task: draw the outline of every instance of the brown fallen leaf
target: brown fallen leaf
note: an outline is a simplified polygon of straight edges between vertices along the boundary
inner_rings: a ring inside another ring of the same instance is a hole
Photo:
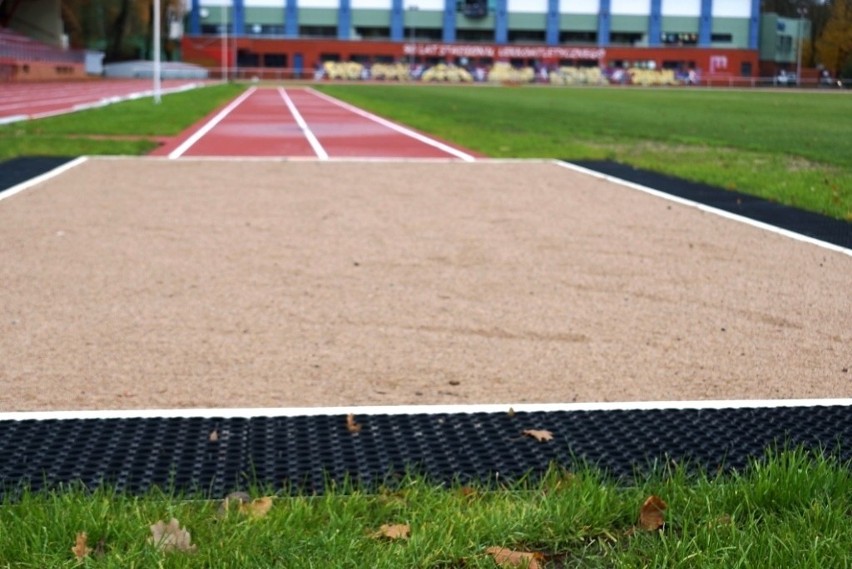
[[[490,547],[486,549],[486,553],[490,555],[499,566],[504,567],[519,567],[529,569],[541,569],[541,564],[538,562],[544,557],[539,553],[515,551],[500,547]]]
[[[261,518],[266,516],[272,507],[273,503],[272,497],[262,497],[247,503],[241,503],[239,507],[240,513],[241,513],[255,519]]]
[[[191,533],[184,528],[182,529],[177,519],[172,518],[168,524],[162,521],[150,526],[152,537],[148,540],[164,552],[174,551],[193,552],[197,549],[195,544],[191,544]]]
[[[510,407],[507,414],[510,418],[514,417],[516,414],[516,413],[512,407]]]
[[[71,550],[77,560],[81,561],[91,553],[92,549],[87,544],[87,532],[80,532],[76,534],[75,546],[71,548]]]
[[[549,441],[553,439],[553,433],[547,430],[537,430],[531,429],[529,430],[524,430],[522,434],[536,439],[538,442],[542,442]]]
[[[362,426],[356,422],[354,414],[350,413],[347,417],[347,430],[351,433],[356,433],[361,432]]]
[[[648,497],[640,508],[639,519],[639,527],[646,531],[655,531],[661,528],[665,524],[664,512],[667,508],[667,504],[660,498],[652,495]]]
[[[215,429],[209,433],[208,440],[211,442],[217,442],[219,439],[219,435],[218,430]]]
[[[406,524],[385,524],[380,527],[378,531],[372,534],[372,538],[384,538],[393,540],[404,539],[408,539],[410,536],[410,526]]]

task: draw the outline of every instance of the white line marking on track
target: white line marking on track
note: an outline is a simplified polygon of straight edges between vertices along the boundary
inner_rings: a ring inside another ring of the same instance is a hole
[[[233,101],[208,122],[168,155],[168,159],[176,159],[180,157],[204,136],[245,100],[257,90],[254,86],[245,92],[239,97]]]
[[[852,249],[847,248],[804,235],[766,223],[697,202],[676,196],[645,186],[592,170],[568,162],[558,161],[554,162],[561,167],[611,182],[686,206],[695,208],[724,218],[742,223],[799,241],[814,245],[852,257]]]
[[[384,126],[402,134],[408,136],[467,162],[477,161],[475,157],[457,149],[390,121],[317,91],[311,88],[305,89],[317,97]]]
[[[82,156],[55,168],[45,173],[7,189],[0,192],[0,201],[11,197],[23,191],[50,179],[56,177],[65,172],[79,165],[88,160],[88,156]]]
[[[852,399],[792,399],[788,400],[741,400],[609,402],[605,403],[445,405],[360,406],[342,407],[266,408],[149,409],[131,410],[110,410],[10,412],[0,413],[0,421],[83,419],[168,418],[238,418],[271,417],[327,416],[354,414],[359,415],[378,415],[504,413],[511,409],[515,412],[566,412],[609,411],[747,409],[830,406],[852,406]]]
[[[289,96],[283,88],[279,87],[278,91],[297,123],[313,149],[319,160],[328,160],[329,156],[319,141],[311,130],[293,102]]]

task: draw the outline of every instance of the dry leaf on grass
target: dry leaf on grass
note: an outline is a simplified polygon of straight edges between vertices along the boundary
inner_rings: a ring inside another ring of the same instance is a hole
[[[553,439],[553,433],[547,430],[537,430],[532,429],[528,430],[524,430],[522,434],[525,436],[531,437],[535,439],[539,442],[549,441]]]
[[[354,414],[350,413],[347,417],[347,430],[351,433],[357,433],[361,431],[362,426],[356,422]]]
[[[410,526],[406,524],[383,524],[378,531],[372,534],[372,538],[384,538],[393,540],[404,539],[408,539],[410,535]]]
[[[664,516],[664,512],[667,508],[667,504],[660,498],[652,495],[648,497],[640,508],[639,521],[639,527],[646,531],[655,531],[661,528],[665,524]]]
[[[162,521],[150,526],[152,537],[148,540],[158,548],[166,552],[173,551],[194,552],[196,549],[196,545],[191,544],[191,535],[189,531],[181,528],[178,519],[172,518],[168,524]]]
[[[73,553],[78,561],[82,561],[92,550],[87,544],[87,532],[80,532],[76,534],[75,546],[71,548],[72,553]]]
[[[240,503],[239,509],[241,513],[255,519],[261,518],[266,516],[272,507],[273,503],[272,497],[262,497],[248,502]]]
[[[500,547],[490,547],[486,549],[486,553],[490,555],[499,566],[504,567],[517,567],[531,569],[541,569],[541,565],[539,562],[543,557],[540,553],[515,551]]]

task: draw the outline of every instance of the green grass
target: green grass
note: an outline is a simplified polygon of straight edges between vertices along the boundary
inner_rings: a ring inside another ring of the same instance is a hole
[[[843,219],[852,220],[852,138],[849,134],[852,98],[842,93],[788,93],[778,92],[669,89],[565,88],[479,88],[444,86],[436,87],[390,85],[324,85],[318,87],[323,91],[367,109],[493,157],[528,157],[576,160],[612,160],[752,194]]]
[[[157,138],[176,135],[237,95],[244,88],[234,85],[217,85],[185,92],[165,95],[159,105],[155,105],[151,98],[138,99],[95,109],[32,121],[26,121],[0,126],[0,160],[20,156],[138,155],[148,153],[157,146]]]
[[[652,477],[633,487],[619,486],[586,469],[571,474],[554,468],[539,482],[520,483],[501,492],[439,487],[414,478],[374,493],[333,491],[324,496],[278,497],[266,517],[252,519],[234,510],[220,516],[218,503],[153,492],[139,498],[107,490],[28,493],[0,505],[0,567],[306,567],[447,568],[496,567],[484,550],[492,546],[542,553],[544,567],[849,567],[852,563],[852,477],[849,469],[833,460],[795,451],[769,455],[739,475],[688,475],[683,468]],[[148,542],[150,524],[175,517],[192,535],[195,553],[162,552]],[[636,528],[641,503],[653,494],[668,502],[665,527],[654,532]],[[408,524],[411,539],[390,541],[371,536],[384,524]],[[77,532],[87,532],[90,547],[101,546],[78,564],[71,552]]]

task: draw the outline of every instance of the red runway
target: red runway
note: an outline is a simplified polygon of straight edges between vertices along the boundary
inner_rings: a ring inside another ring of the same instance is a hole
[[[176,140],[151,153],[172,158],[189,157],[236,157],[245,156],[329,159],[342,158],[438,158],[471,161],[477,157],[472,153],[431,138],[310,89],[251,88],[216,114],[190,129]]]
[[[147,79],[111,79],[73,82],[17,83],[4,84],[0,93],[0,124],[19,120],[34,119],[77,111],[82,109],[145,96],[152,96],[152,81]],[[184,80],[164,80],[162,84],[163,94],[191,88],[199,85],[200,81]]]

